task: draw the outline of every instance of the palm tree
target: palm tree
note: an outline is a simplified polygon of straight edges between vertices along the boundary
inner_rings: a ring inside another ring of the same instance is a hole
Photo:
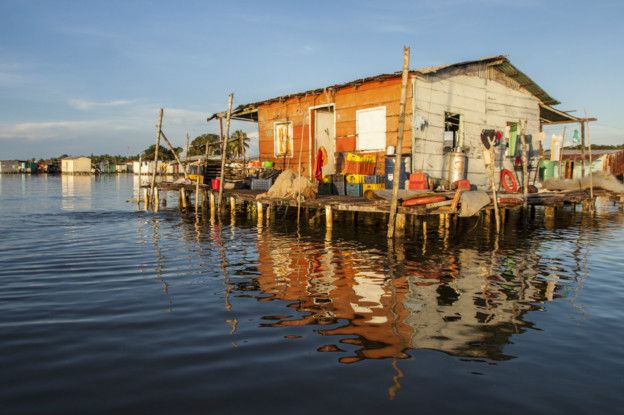
[[[233,158],[245,158],[246,151],[249,147],[249,139],[246,133],[241,130],[237,130],[232,134],[228,144],[228,154]]]

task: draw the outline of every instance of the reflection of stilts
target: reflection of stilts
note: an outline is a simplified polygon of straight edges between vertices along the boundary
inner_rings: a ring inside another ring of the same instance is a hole
[[[392,316],[391,327],[393,334],[399,339],[401,353],[407,348],[407,344],[400,334],[398,329],[399,319],[399,315],[397,309],[398,305],[396,287],[396,280],[398,276],[402,275],[402,270],[396,268],[403,265],[405,261],[405,252],[404,245],[399,241],[395,248],[393,239],[388,239],[388,255],[390,276],[391,302],[390,312]],[[398,365],[397,357],[393,357],[392,366],[395,372],[392,385],[388,387],[388,396],[390,400],[393,400],[401,387],[400,381],[404,376]]]
[[[152,241],[154,245],[156,260],[156,265],[154,271],[156,276],[156,280],[162,284],[162,291],[166,296],[168,300],[168,311],[172,311],[172,299],[168,291],[169,285],[162,275],[163,264],[162,266],[163,259],[158,243],[159,240],[158,235],[158,222],[153,217],[151,222],[152,226]]]

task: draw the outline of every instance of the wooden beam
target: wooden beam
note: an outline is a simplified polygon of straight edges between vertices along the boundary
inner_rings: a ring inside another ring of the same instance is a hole
[[[403,54],[403,64],[399,114],[397,139],[393,183],[393,188],[388,225],[387,237],[393,239],[395,227],[396,213],[398,202],[398,193],[400,180],[401,158],[405,119],[407,92],[407,84],[409,72],[410,48],[408,47],[404,47]]]

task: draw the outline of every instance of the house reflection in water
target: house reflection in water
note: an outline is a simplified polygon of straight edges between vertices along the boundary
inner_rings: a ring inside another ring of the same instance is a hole
[[[297,317],[270,317],[270,326],[326,325],[319,333],[336,340],[318,351],[339,351],[356,346],[355,353],[341,353],[340,362],[351,363],[364,359],[406,358],[410,349],[435,349],[452,355],[497,360],[510,359],[503,350],[512,335],[532,326],[523,319],[524,314],[539,307],[536,303],[552,298],[554,288],[539,275],[539,257],[527,250],[524,257],[507,258],[496,253],[467,248],[429,253],[427,258],[402,258],[393,279],[388,254],[374,249],[357,249],[332,242],[300,242],[291,237],[268,232],[258,236],[259,275],[256,281],[265,301],[268,293],[272,298],[292,302],[290,306],[298,311]]]

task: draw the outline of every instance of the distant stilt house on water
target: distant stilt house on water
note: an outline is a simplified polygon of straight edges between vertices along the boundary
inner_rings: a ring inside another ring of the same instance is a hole
[[[260,159],[274,162],[277,168],[290,168],[296,170],[301,162],[305,176],[318,176],[317,157],[323,157],[322,176],[342,173],[346,157],[372,155],[375,161],[375,174],[384,175],[394,159],[386,156],[398,150],[407,160],[406,171],[422,171],[439,181],[449,181],[458,164],[464,170],[462,175],[481,188],[489,182],[483,157],[482,130],[503,131],[510,147],[500,146],[496,154],[498,167],[513,169],[516,156],[521,150],[519,136],[523,123],[530,151],[530,170],[537,166],[542,126],[547,124],[580,123],[586,121],[552,107],[559,103],[502,55],[459,63],[415,69],[409,72],[405,129],[402,148],[396,150],[402,73],[383,74],[304,92],[291,94],[239,106],[232,111],[232,119],[258,122]],[[212,115],[209,120],[225,115],[221,112]]]
[[[15,174],[20,173],[20,162],[16,160],[0,160],[0,174]]]
[[[61,174],[78,175],[87,175],[91,174],[91,159],[88,157],[77,156],[79,157],[66,157],[61,160]]]
[[[593,149],[592,171],[608,173],[622,180],[624,175],[624,149]],[[558,169],[556,164],[552,167],[551,176],[568,179],[575,178],[580,178],[582,175],[582,163],[584,158],[587,173],[589,170],[589,160],[588,153],[583,154],[581,150],[573,149],[563,149],[561,155],[561,169]],[[550,159],[550,150],[545,153],[547,159]]]

